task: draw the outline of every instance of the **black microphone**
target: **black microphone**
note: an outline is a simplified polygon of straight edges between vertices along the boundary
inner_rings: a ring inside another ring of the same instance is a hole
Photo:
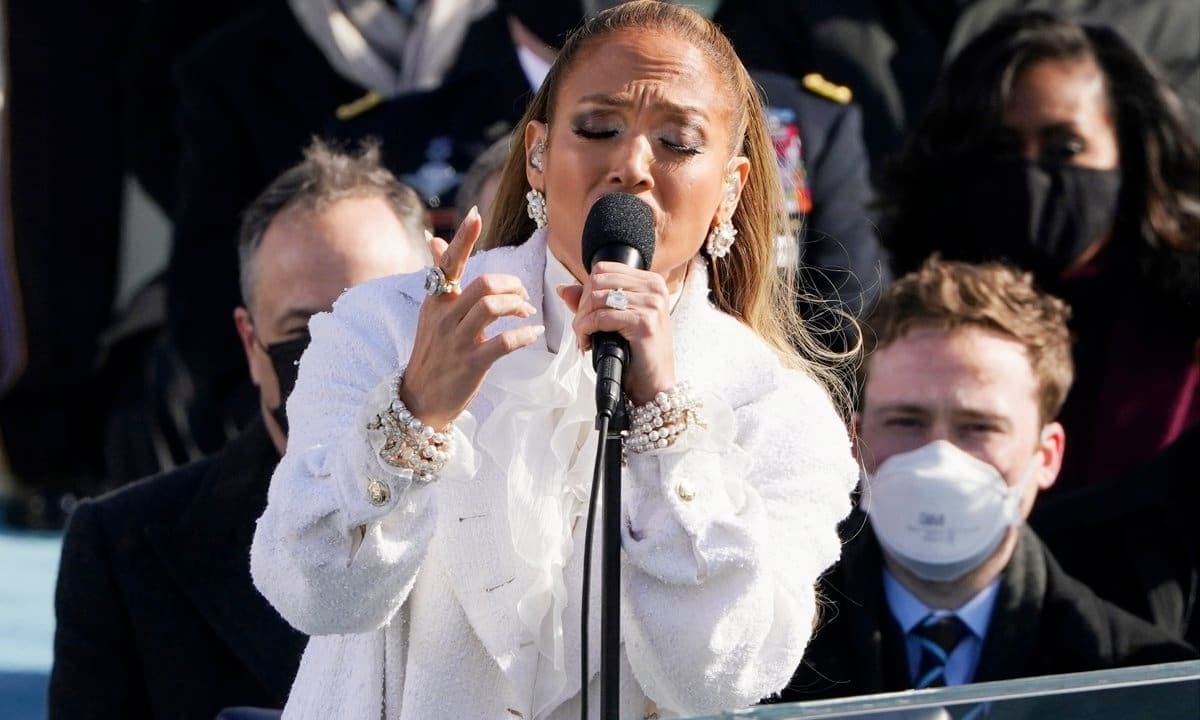
[[[615,262],[646,270],[650,268],[655,246],[655,233],[653,213],[646,203],[634,196],[626,193],[612,193],[599,198],[588,213],[582,233],[582,257],[586,270],[590,273],[594,263],[604,261]],[[597,373],[596,397],[597,418],[613,416],[621,400],[623,373],[631,358],[628,342],[617,332],[601,332],[591,335],[593,363]]]

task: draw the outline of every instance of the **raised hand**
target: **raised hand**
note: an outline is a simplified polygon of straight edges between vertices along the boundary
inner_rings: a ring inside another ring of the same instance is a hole
[[[668,390],[676,384],[674,362],[673,336],[670,318],[670,295],[664,278],[657,273],[633,268],[619,263],[600,262],[595,264],[582,286],[568,286],[561,289],[562,298],[576,314],[573,325],[580,346],[585,352],[590,349],[590,336],[596,332],[613,331],[623,336],[630,343],[631,361],[624,378],[625,392],[636,405],[648,402],[657,392]],[[610,293],[619,289],[627,297],[627,307],[623,309],[612,308],[606,304]]]
[[[427,297],[420,310],[414,345],[400,391],[401,399],[413,414],[425,423],[439,430],[449,426],[469,405],[477,393],[487,372],[498,359],[537,340],[546,330],[541,324],[525,325],[487,338],[485,331],[492,322],[506,316],[529,318],[537,312],[519,278],[508,274],[486,274],[478,277],[465,288]],[[449,244],[438,238],[431,239],[430,245],[435,261],[449,281],[461,278],[481,230],[481,220],[477,209],[472,207]]]

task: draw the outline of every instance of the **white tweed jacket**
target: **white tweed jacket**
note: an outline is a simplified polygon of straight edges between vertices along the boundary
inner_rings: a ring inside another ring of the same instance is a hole
[[[254,583],[288,622],[311,636],[285,711],[285,718],[550,718],[578,717],[581,552],[575,552],[562,570],[569,597],[563,621],[567,683],[555,694],[537,691],[538,660],[517,616],[515,575],[503,470],[469,447],[473,423],[485,420],[495,403],[486,383],[456,433],[461,452],[433,483],[412,483],[379,461],[369,445],[364,420],[377,412],[380,388],[407,361],[424,292],[420,275],[388,277],[353,289],[310,323],[312,339],[288,405],[290,431],[287,451],[272,479],[266,510],[259,520],[250,555]],[[802,373],[785,369],[751,330],[709,304],[706,274],[698,263],[672,315],[678,376],[706,393],[705,414],[730,418],[726,432],[690,427],[686,444],[629,458],[623,485],[622,718],[701,714],[750,705],[785,686],[801,659],[815,618],[814,582],[840,555],[836,524],[847,514],[858,472],[844,427],[822,387]],[[471,260],[463,285],[481,273],[508,272],[521,278],[535,307],[542,307],[546,243],[537,235],[521,246],[487,251]],[[590,703],[599,708],[599,561],[593,579]],[[366,489],[370,478],[388,483],[390,498],[374,505]],[[548,352],[540,341],[513,354]],[[502,329],[526,321],[511,318],[496,323]],[[577,524],[575,548],[582,548],[582,523]]]

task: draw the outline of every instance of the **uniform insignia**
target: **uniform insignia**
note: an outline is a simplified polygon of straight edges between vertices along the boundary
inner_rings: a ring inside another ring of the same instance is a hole
[[[826,99],[839,104],[848,104],[853,98],[851,89],[847,86],[839,85],[828,80],[819,73],[809,73],[802,78],[802,84],[809,91]]]
[[[806,170],[801,134],[795,113],[791,108],[781,107],[767,107],[767,113],[769,130],[779,166],[784,191],[787,210],[790,217],[798,218],[810,212],[812,208],[812,198]]]
[[[372,91],[367,93],[363,96],[355,100],[340,106],[336,109],[335,114],[336,118],[340,121],[348,121],[358,116],[379,105],[384,99],[376,92]]]
[[[793,266],[800,258],[800,242],[803,236],[804,218],[813,209],[812,196],[804,160],[802,138],[795,111],[786,107],[766,107],[768,126],[778,163],[787,217],[787,225],[775,243],[776,263],[782,267]]]

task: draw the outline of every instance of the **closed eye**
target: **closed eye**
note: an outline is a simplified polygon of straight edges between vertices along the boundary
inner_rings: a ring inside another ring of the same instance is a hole
[[[659,141],[666,147],[674,152],[686,155],[696,155],[701,154],[702,150],[699,146],[686,145],[672,142],[664,138]]]
[[[614,137],[618,134],[618,130],[614,129],[597,130],[593,130],[581,127],[575,127],[573,130],[577,136],[587,139],[605,139]]]

